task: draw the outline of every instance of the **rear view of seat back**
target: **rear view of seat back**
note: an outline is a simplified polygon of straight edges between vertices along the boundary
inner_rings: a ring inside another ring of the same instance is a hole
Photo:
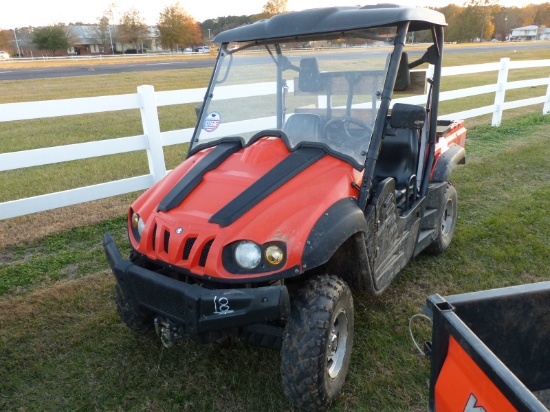
[[[292,114],[287,120],[283,128],[283,129],[293,147],[302,141],[318,142],[322,135],[322,121],[320,116],[316,114],[306,113],[300,113],[298,114]]]
[[[393,129],[396,135],[386,135],[383,140],[381,149],[375,169],[374,177],[381,180],[388,177],[393,177],[396,182],[396,189],[402,189],[406,187],[410,177],[416,173],[416,169],[418,156],[418,131],[413,129]]]
[[[401,190],[408,186],[411,176],[416,175],[419,152],[419,132],[424,126],[426,112],[423,107],[412,105],[397,103],[393,107],[391,117],[388,122],[375,169],[374,177],[380,180],[389,177],[393,177],[396,182],[396,189]]]

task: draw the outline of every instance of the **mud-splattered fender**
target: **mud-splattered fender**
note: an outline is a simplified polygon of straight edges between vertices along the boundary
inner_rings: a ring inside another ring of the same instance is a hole
[[[457,164],[465,164],[465,149],[457,144],[450,145],[448,150],[443,153],[439,158],[435,166],[430,180],[436,182],[440,182],[447,181],[452,171]]]
[[[319,266],[327,262],[343,243],[355,234],[359,232],[367,233],[367,223],[364,214],[358,206],[356,198],[345,198],[338,201],[329,208],[319,219],[311,231],[307,239],[303,254],[302,263],[304,270],[308,270]]]

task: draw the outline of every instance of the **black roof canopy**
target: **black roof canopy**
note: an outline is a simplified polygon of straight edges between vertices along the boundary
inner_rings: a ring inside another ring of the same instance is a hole
[[[313,9],[277,15],[267,20],[262,20],[252,24],[225,31],[216,36],[212,41],[220,43],[282,38],[332,32],[338,32],[375,27],[397,25],[404,22],[410,22],[409,32],[428,29],[434,25],[441,26],[447,25],[443,14],[431,9],[412,7],[403,7],[391,4],[381,4],[376,6],[354,7],[334,7]]]

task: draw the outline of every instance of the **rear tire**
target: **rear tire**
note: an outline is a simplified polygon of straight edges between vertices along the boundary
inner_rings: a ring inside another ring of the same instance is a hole
[[[286,325],[281,353],[281,372],[284,391],[293,404],[301,411],[324,411],[336,399],[345,381],[348,370],[352,348],[354,328],[354,311],[352,295],[348,285],[339,277],[331,275],[324,275],[310,279],[293,300],[291,314]]]
[[[115,300],[117,308],[117,311],[121,320],[131,329],[141,333],[146,333],[152,330],[154,325],[154,316],[153,312],[135,305],[122,291],[122,290],[117,283],[115,286]]]
[[[453,237],[456,224],[458,206],[457,197],[457,193],[452,183],[448,182],[444,200],[439,211],[437,231],[437,235],[432,244],[427,249],[430,253],[437,255],[443,253],[450,245]]]

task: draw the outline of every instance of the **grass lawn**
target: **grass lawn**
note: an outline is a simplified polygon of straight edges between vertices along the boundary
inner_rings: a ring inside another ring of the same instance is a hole
[[[118,319],[113,300],[113,277],[109,274],[100,243],[103,231],[110,231],[127,252],[124,217],[118,217],[93,226],[78,227],[31,242],[1,249],[0,272],[0,410],[76,410],[170,411],[174,410],[281,411],[290,409],[280,387],[277,352],[239,344],[227,349],[181,341],[173,350],[165,350],[155,336],[139,336],[127,329]],[[550,116],[528,115],[504,123],[500,129],[480,125],[470,132],[467,146],[468,164],[457,168],[452,177],[459,195],[459,217],[455,239],[450,249],[441,256],[420,255],[408,265],[384,295],[374,298],[355,291],[356,334],[350,374],[343,391],[334,407],[334,411],[424,411],[427,404],[429,364],[413,347],[407,327],[410,316],[421,312],[426,296],[436,292],[444,295],[545,280],[550,276],[550,182],[548,133]],[[414,323],[414,332],[420,341],[429,339],[430,326],[421,322]]]
[[[291,411],[281,389],[278,352],[237,343],[229,349],[182,340],[171,350],[164,349],[156,335],[136,335],[119,321],[113,298],[114,277],[110,274],[101,245],[103,232],[110,231],[125,255],[129,251],[124,211],[137,194],[132,194],[0,222],[0,410],[15,411]],[[451,177],[458,191],[459,213],[455,238],[449,250],[440,256],[419,255],[405,268],[382,296],[374,298],[355,290],[356,326],[355,343],[348,380],[333,409],[337,411],[426,411],[428,399],[429,362],[416,351],[408,333],[409,317],[421,312],[427,295],[438,293],[445,295],[546,280],[550,278],[550,148],[548,136],[550,117],[528,112],[540,107],[507,112],[501,128],[490,128],[487,116],[468,121],[467,164],[457,168]],[[188,70],[111,75],[42,81],[0,82],[0,103],[113,94],[133,93],[140,84],[153,84],[158,91],[205,86],[209,78],[209,70]],[[31,122],[12,122],[2,130],[0,152],[140,134],[141,123],[135,112],[72,117],[70,130],[65,118]],[[122,174],[138,174],[143,166],[144,154],[138,154],[0,173],[0,201],[116,178]],[[193,126],[193,107],[172,107],[159,112],[163,131]],[[459,76],[444,79],[445,90],[476,85],[480,78]],[[172,168],[183,157],[185,146],[167,147],[167,165]],[[412,329],[419,342],[430,339],[430,325],[418,320]],[[517,60],[550,58],[548,49],[511,56]],[[450,55],[446,65],[472,63],[466,56]],[[472,102],[449,103],[444,112],[456,112]],[[477,62],[496,61],[502,56],[482,54]],[[515,70],[516,79],[524,78],[525,72]],[[75,89],[73,81],[79,81],[78,96]]]

